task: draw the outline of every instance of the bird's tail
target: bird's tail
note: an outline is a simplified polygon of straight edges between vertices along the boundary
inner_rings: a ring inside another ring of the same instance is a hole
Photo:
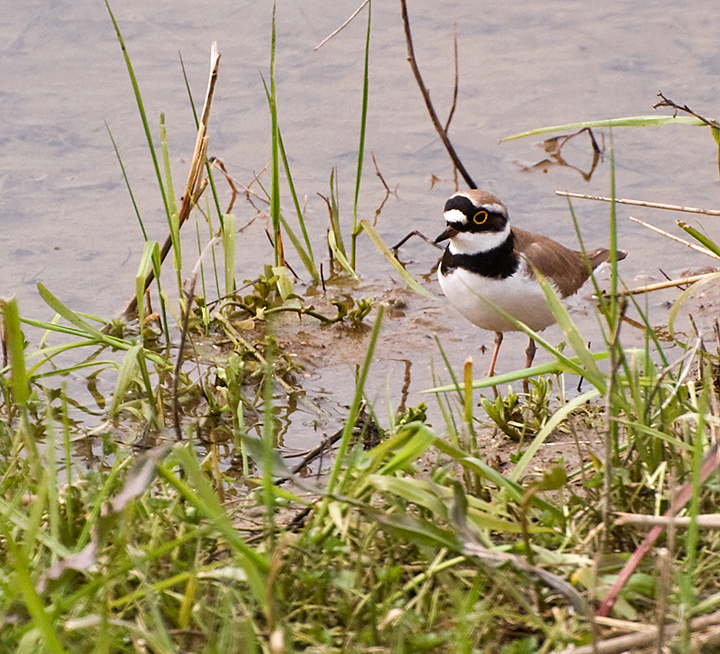
[[[610,255],[610,251],[605,248],[600,248],[587,253],[588,260],[589,260],[593,269],[597,268],[601,264],[609,261]],[[627,252],[618,249],[617,254],[617,262],[627,257]]]

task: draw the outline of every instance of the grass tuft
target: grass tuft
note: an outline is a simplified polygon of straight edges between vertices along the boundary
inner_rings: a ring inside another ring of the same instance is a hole
[[[328,242],[331,274],[323,279],[309,212],[301,211],[280,132],[275,81],[276,30],[273,8],[269,83],[265,89],[271,119],[269,189],[265,194],[272,228],[270,260],[242,287],[236,282],[237,248],[248,247],[239,209],[222,209],[211,171],[220,168],[237,191],[223,164],[207,158],[209,113],[220,54],[213,48],[210,79],[184,195],[176,201],[165,128],[161,117],[163,172],[152,154],[172,234],[167,250],[144,235],[136,278],[137,320],[107,322],[74,310],[41,282],[37,290],[55,316],[49,322],[21,317],[16,300],[1,300],[3,360],[0,370],[0,549],[0,640],[7,651],[92,652],[359,652],[584,651],[612,636],[615,623],[596,619],[605,614],[646,627],[678,622],[680,648],[690,652],[702,614],[717,610],[719,575],[712,512],[717,503],[717,357],[699,336],[686,338],[673,326],[688,297],[710,278],[684,291],[670,315],[670,346],[654,331],[644,303],[624,291],[617,264],[614,156],[610,158],[610,287],[606,296],[594,278],[603,343],[595,352],[546,279],[538,279],[566,341],[560,347],[516,322],[549,353],[548,362],[493,378],[474,380],[472,360],[455,372],[440,339],[436,339],[448,384],[435,383],[434,393],[445,424],[429,425],[427,406],[387,405],[387,426],[381,422],[370,375],[387,312],[375,298],[332,298],[333,283],[357,278],[362,231],[394,266],[396,262],[374,227],[358,215],[368,113],[371,20],[369,6],[350,252],[343,241],[336,168],[330,174]],[[352,398],[339,417],[343,426],[291,466],[283,441],[302,420],[323,431],[322,410],[301,384],[303,373],[277,335],[283,326],[307,325],[366,340],[365,356],[352,381]],[[197,263],[184,291],[178,230],[191,214],[196,217]],[[181,297],[149,292],[172,246]],[[313,294],[302,292],[283,250],[283,231],[313,282]],[[493,401],[478,397],[481,388],[510,385],[532,375],[529,395],[509,392]],[[281,162],[302,234],[296,234],[281,212]],[[154,149],[136,78],[109,4],[149,146]],[[623,118],[612,125],[699,124],[692,117]],[[629,348],[624,319],[633,311],[644,342]],[[218,241],[224,250],[212,263],[215,284],[206,283],[203,257]],[[695,230],[685,230],[707,249],[720,255],[717,244]],[[192,211],[208,183],[214,192],[203,211]],[[415,291],[429,295],[398,263],[396,270]],[[570,375],[584,377],[587,391],[571,391]],[[651,642],[669,642],[671,635],[655,627]],[[638,524],[663,517],[648,530]],[[151,308],[159,299],[162,317]]]

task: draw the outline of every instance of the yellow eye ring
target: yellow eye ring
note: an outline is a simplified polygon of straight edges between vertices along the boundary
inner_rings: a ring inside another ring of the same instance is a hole
[[[484,210],[479,210],[473,217],[473,222],[478,225],[481,225],[487,221],[488,217],[488,213]]]

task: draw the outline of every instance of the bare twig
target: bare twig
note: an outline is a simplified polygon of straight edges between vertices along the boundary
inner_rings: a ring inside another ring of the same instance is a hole
[[[438,116],[430,99],[430,94],[422,79],[415,57],[407,9],[406,0],[400,0],[405,34],[408,53],[408,60],[425,103],[432,122],[438,134],[455,166],[471,189],[476,189],[477,185],[467,171],[458,156],[445,130],[439,120]]]
[[[392,251],[396,251],[406,242],[413,236],[417,236],[421,238],[421,239],[439,249],[444,250],[444,247],[436,243],[431,239],[427,237],[423,234],[417,230],[413,230],[413,231],[406,235],[402,240],[392,247],[390,248]]]
[[[557,195],[564,197],[584,199],[607,202],[614,202],[618,204],[622,204],[667,210],[692,213],[713,216],[720,216],[720,210],[715,210],[705,209],[668,204],[626,199],[598,196],[562,191],[555,191]]]
[[[388,195],[391,194],[395,195],[397,198],[397,185],[395,190],[391,190],[388,185],[380,171],[375,157],[374,152],[371,151],[371,155],[377,177],[379,178],[386,191]]]
[[[679,110],[690,115],[698,119],[714,129],[720,129],[720,124],[716,121],[706,118],[700,115],[686,105],[681,106],[664,96],[662,92],[658,92],[658,97],[660,97],[661,101],[655,104],[652,108],[667,107],[675,109],[675,116]]]
[[[453,98],[452,103],[444,129],[447,134],[448,131],[457,106],[458,93],[459,89],[459,71],[458,48],[457,29],[457,25],[455,22],[453,25],[454,53],[454,81]]]
[[[231,213],[238,195],[239,195],[239,191],[235,184],[235,181],[226,168],[222,160],[216,157],[210,157],[210,164],[217,166],[224,176],[228,185],[230,186],[232,193],[231,199],[225,213]]]
[[[183,225],[189,216],[192,209],[208,184],[208,180],[201,177],[202,170],[206,163],[206,157],[208,142],[208,127],[210,111],[218,74],[219,61],[221,56],[217,49],[217,44],[213,42],[211,50],[211,60],[210,73],[203,111],[200,121],[190,170],[178,214],[179,228]],[[136,294],[128,304],[122,313],[124,317],[134,314],[137,309],[138,298]],[[161,264],[165,259],[172,246],[172,240],[168,235],[161,249]],[[154,279],[154,271],[152,268],[148,273],[145,280],[144,289],[148,289]]]
[[[674,517],[647,515],[617,512],[615,522],[616,525],[629,524],[648,526],[667,526],[672,525],[676,527],[687,527],[691,521],[691,516]],[[698,527],[716,529],[720,528],[720,514],[705,514],[696,516],[695,520]]]
[[[335,30],[318,44],[314,49],[316,51],[335,36],[346,27],[349,25],[349,24],[360,12],[369,2],[369,0],[365,0],[342,25]]]
[[[717,272],[708,273],[691,276],[683,278],[650,284],[632,289],[624,290],[617,292],[618,297],[633,295],[680,286],[691,284],[711,277],[718,276]]]
[[[629,559],[619,574],[615,582],[608,592],[597,612],[598,616],[606,616],[613,606],[618,595],[627,582],[642,559],[650,549],[665,528],[661,525],[656,525],[648,534]],[[718,446],[713,444],[710,448],[701,465],[699,483],[703,484],[712,472],[716,470],[720,461]],[[680,489],[668,508],[663,515],[667,517],[674,517],[678,512],[690,499],[692,492],[693,482],[687,482]]]
[[[712,257],[716,259],[719,257],[713,252],[704,247],[697,245],[646,222],[631,216],[628,216],[630,220],[643,226],[674,241],[684,245],[689,248],[701,253]]]
[[[195,296],[195,289],[198,275],[203,258],[219,238],[213,238],[205,247],[199,257],[194,268],[185,293],[186,299],[186,305],[183,318],[181,337],[174,369],[173,382],[173,392],[172,399],[174,427],[177,441],[182,441],[182,436],[179,413],[179,379],[182,366],[184,350],[186,344],[192,303]]]
[[[658,627],[642,625],[643,631],[637,633],[616,637],[579,647],[573,646],[569,649],[565,650],[560,654],[619,654],[623,652],[634,652],[652,646],[658,639]],[[720,611],[695,618],[690,621],[690,632],[696,632],[720,624]],[[662,633],[662,639],[666,646],[682,627],[683,623],[664,626]]]
[[[391,190],[388,185],[379,169],[374,153],[371,150],[371,155],[377,177],[379,178],[386,191],[386,194],[379,206],[375,211],[375,214],[373,222],[373,226],[376,226],[379,217],[386,203],[392,194],[396,199],[398,198],[397,191],[398,186],[396,183],[395,189]]]

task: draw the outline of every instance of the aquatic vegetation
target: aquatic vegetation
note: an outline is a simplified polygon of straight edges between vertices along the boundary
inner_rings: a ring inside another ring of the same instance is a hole
[[[550,284],[539,280],[565,340],[560,346],[518,323],[547,353],[546,362],[491,378],[475,379],[472,360],[454,370],[441,337],[436,337],[437,383],[417,404],[404,393],[398,403],[390,391],[406,382],[391,380],[384,408],[372,376],[384,330],[403,311],[365,293],[357,274],[364,247],[376,246],[424,302],[430,293],[405,270],[358,208],[367,124],[371,20],[369,5],[352,221],[340,211],[338,169],[330,172],[327,225],[316,235],[306,223],[283,144],[275,75],[276,36],[273,22],[267,92],[271,128],[269,173],[257,177],[254,196],[269,224],[268,263],[240,285],[234,272],[241,231],[231,205],[222,210],[214,175],[233,183],[222,162],[208,159],[206,149],[211,102],[219,72],[219,54],[213,49],[208,86],[184,194],[176,199],[163,123],[156,146],[132,65],[113,16],[147,138],[170,234],[167,247],[144,237],[133,300],[122,318],[109,322],[76,311],[43,283],[37,290],[56,316],[47,322],[24,317],[14,300],[1,300],[3,359],[0,371],[0,640],[9,650],[63,652],[152,652],[555,651],[575,645],[580,651],[615,628],[602,614],[657,627],[645,643],[661,640],[663,624],[678,622],[685,651],[718,607],[718,568],[712,511],[717,503],[717,358],[702,335],[680,335],[674,321],[694,291],[714,278],[697,279],[671,311],[667,334],[659,334],[611,261],[608,289],[593,276],[601,344],[592,346]],[[346,367],[352,397],[338,410],[338,429],[305,452],[289,452],[282,441],[301,422],[320,422],[323,402],[300,382],[307,373],[291,349],[301,327],[334,342],[362,340],[360,364]],[[617,251],[614,161],[610,155],[610,249]],[[180,230],[195,218],[197,253],[181,247]],[[310,282],[303,286],[286,260],[291,245]],[[283,215],[280,193],[289,191],[298,225]],[[717,256],[717,244],[692,227],[687,234]],[[692,114],[692,120],[660,120],[702,126],[717,134],[716,124]],[[631,319],[641,336],[641,346],[625,342]],[[493,384],[507,392],[492,401],[478,395]],[[630,117],[613,121],[613,128],[651,124]],[[174,295],[163,275],[171,251]],[[529,374],[529,394],[512,390]],[[443,420],[431,418],[431,403]],[[606,120],[582,127],[604,128]]]

